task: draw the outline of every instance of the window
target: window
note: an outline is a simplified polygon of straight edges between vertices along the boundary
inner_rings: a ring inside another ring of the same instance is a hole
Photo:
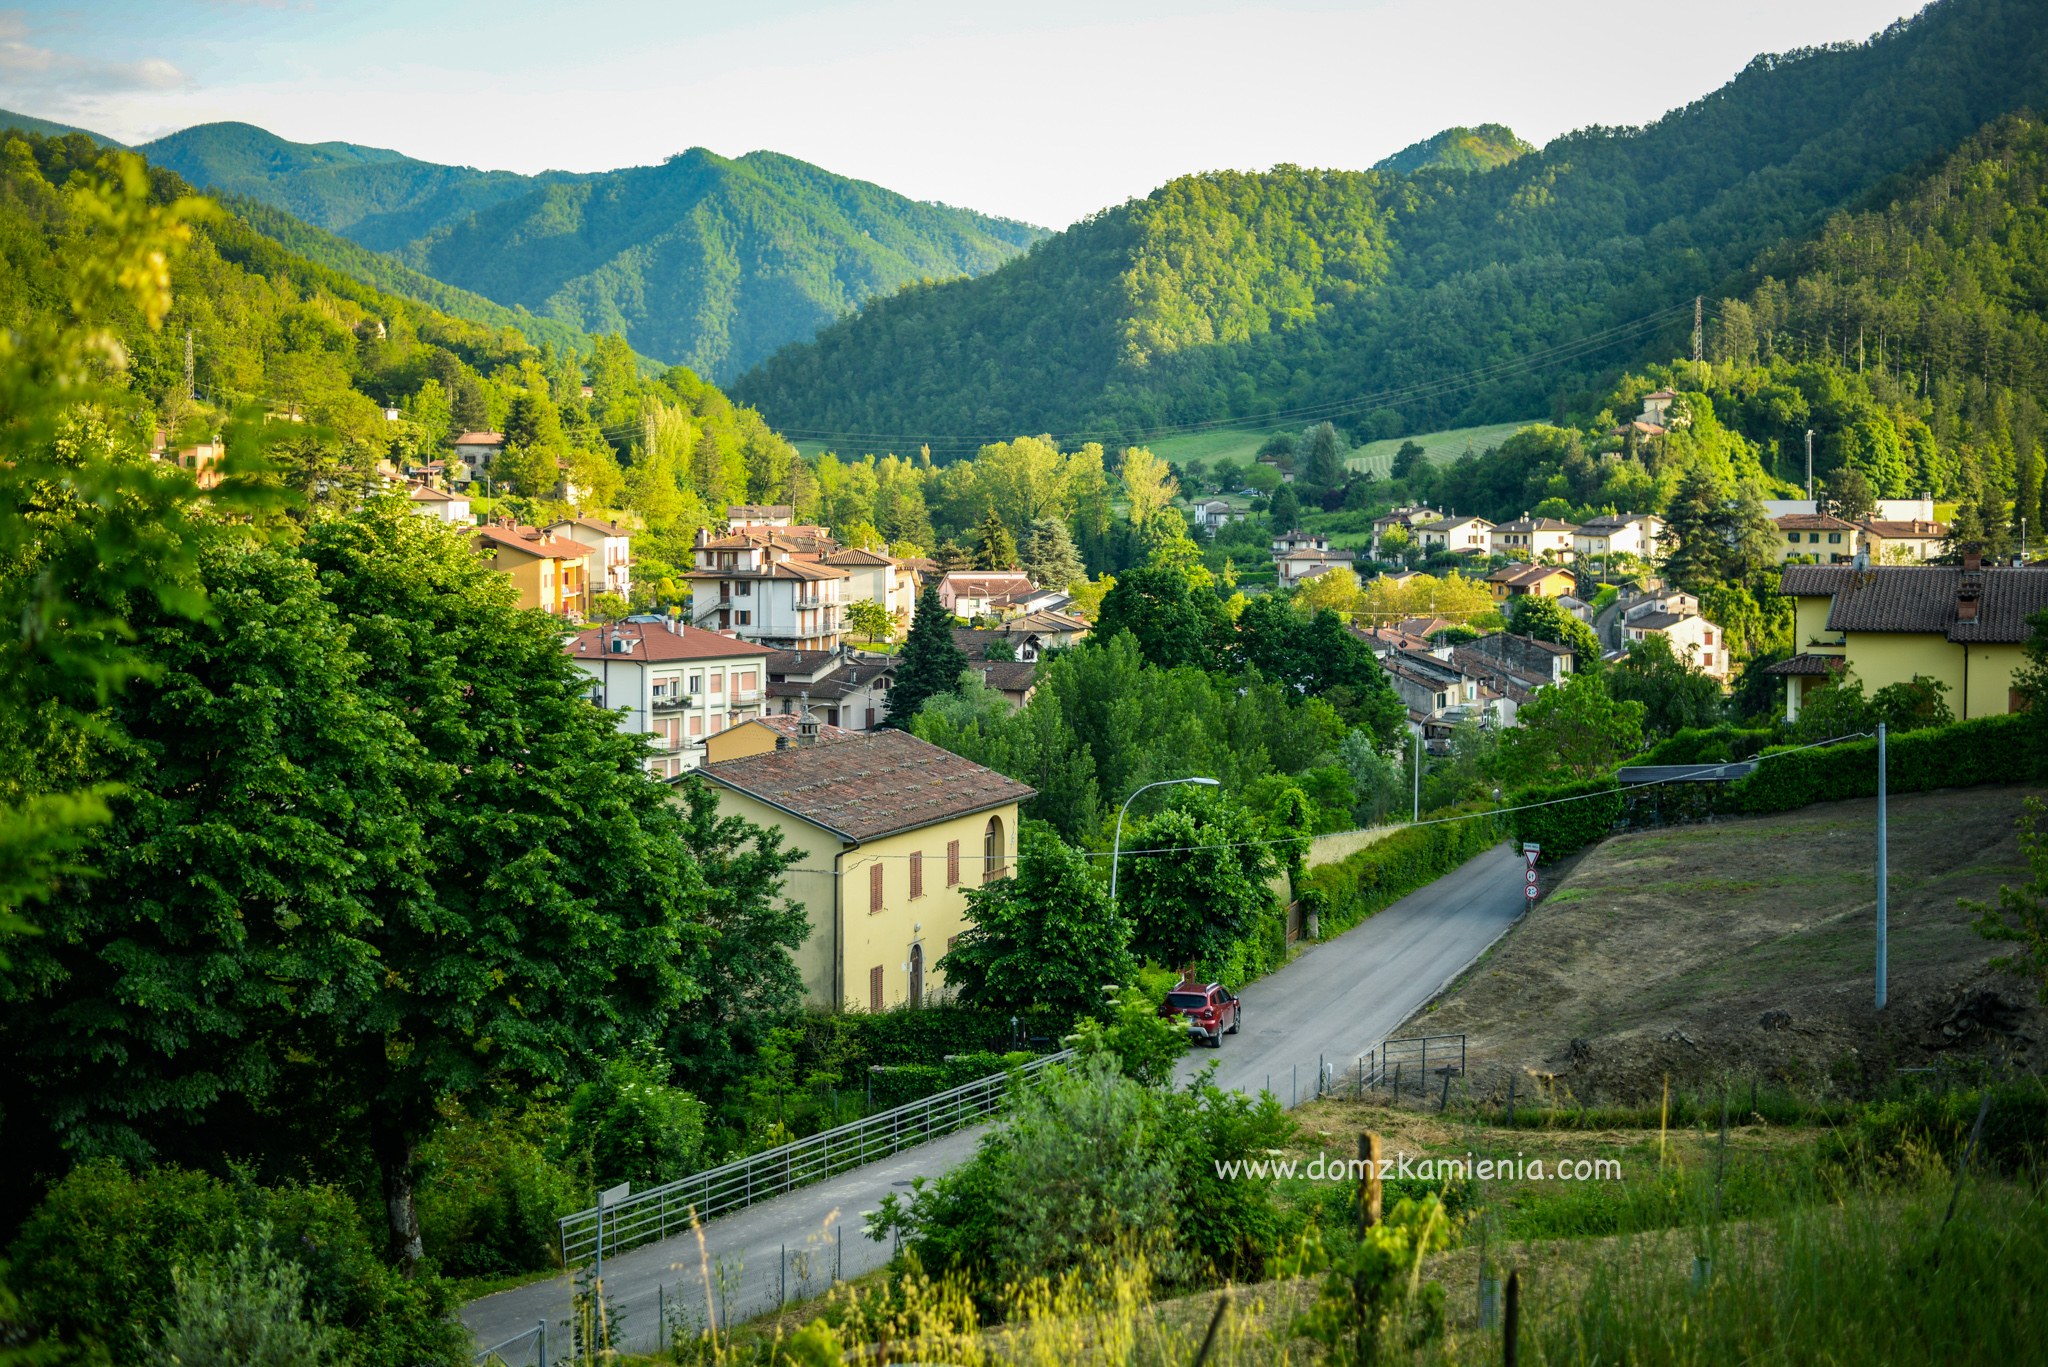
[[[1714,654],[1710,651],[1704,654],[1703,659],[1703,663],[1705,667],[1710,668],[1714,667]]]
[[[1710,630],[1703,632],[1703,644],[1710,647],[1714,644],[1714,633]]]
[[[728,718],[724,713],[712,714],[710,728],[712,734],[718,734],[726,728]]]
[[[1006,876],[1005,859],[1004,829],[1002,819],[998,816],[991,816],[987,824],[984,841],[984,883]]]
[[[710,678],[710,693],[715,696],[723,696],[725,677],[722,670],[711,671]]]
[[[687,719],[688,734],[692,739],[702,738],[704,719],[701,713],[691,713]]]
[[[879,862],[870,864],[869,891],[870,905],[869,910],[870,914],[878,913],[883,909],[884,889],[883,865]]]
[[[884,1008],[884,966],[875,966],[869,972],[869,986],[870,1010],[878,1012]]]
[[[913,851],[909,857],[909,871],[910,897],[914,899],[923,896],[923,851]]]
[[[957,839],[947,842],[947,870],[946,883],[948,887],[958,886],[961,881],[960,870],[960,843]]]
[[[1828,535],[1828,540],[1830,544],[1838,544],[1841,540],[1841,533],[1837,532],[1830,532]]]
[[[699,673],[694,673],[688,676],[688,692],[693,695],[700,695],[703,691],[703,676]]]
[[[751,597],[751,583],[747,581],[739,581],[734,586],[732,596]]]
[[[735,625],[745,626],[751,624],[751,610],[736,610],[733,614]]]
[[[749,693],[756,691],[758,684],[757,672],[754,668],[735,672],[733,685],[736,692]]]

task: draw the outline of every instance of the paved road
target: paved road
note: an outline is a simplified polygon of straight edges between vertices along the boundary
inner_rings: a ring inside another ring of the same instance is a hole
[[[1269,1085],[1284,1104],[1312,1093],[1319,1060],[1341,1069],[1385,1037],[1510,926],[1524,907],[1520,857],[1504,844],[1393,905],[1342,936],[1307,949],[1285,968],[1245,989],[1244,1027],[1218,1050],[1194,1050],[1179,1068],[1183,1078],[1214,1061],[1219,1085],[1252,1092]],[[883,1264],[892,1251],[861,1236],[861,1215],[918,1176],[937,1176],[971,1156],[982,1132],[977,1128],[713,1221],[704,1231],[705,1252],[691,1235],[643,1247],[606,1261],[607,1298],[624,1320],[613,1341],[642,1352],[659,1343],[658,1305],[680,1305],[699,1324],[706,1314],[706,1262],[721,1316],[741,1319],[776,1305],[780,1297],[822,1292],[836,1272],[848,1278]],[[481,1345],[495,1344],[548,1319],[551,1357],[565,1352],[571,1288],[565,1277],[488,1296],[465,1306],[462,1317]]]

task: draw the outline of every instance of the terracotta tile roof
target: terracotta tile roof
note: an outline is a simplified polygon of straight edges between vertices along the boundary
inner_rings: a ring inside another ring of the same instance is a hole
[[[1782,531],[1854,531],[1858,529],[1856,524],[1827,514],[1813,513],[1809,514],[1788,514],[1774,519],[1775,525]]]
[[[759,570],[739,568],[723,569],[698,569],[687,572],[681,577],[694,580],[749,579],[786,579],[804,581],[840,580],[851,577],[847,571],[810,561],[794,560],[775,561]]]
[[[487,431],[470,431],[462,433],[454,438],[453,444],[457,446],[470,445],[502,445],[505,439],[502,433]]]
[[[985,661],[987,648],[998,641],[1010,644],[1010,638],[1007,633],[993,629],[959,628],[952,628],[953,641],[971,661]]]
[[[1011,634],[1027,634],[1033,632],[1049,632],[1053,633],[1084,632],[1089,631],[1089,624],[1084,618],[1052,609],[1043,609],[1020,616],[1003,624],[1002,631]]]
[[[1832,631],[1887,632],[1940,635],[1955,643],[2021,643],[2033,634],[2027,619],[2048,608],[2048,572],[2033,568],[1992,567],[1973,573],[1954,566],[1786,566],[1781,574],[1781,592],[1798,596],[1833,596],[1827,626]],[[1958,606],[1969,590],[1974,590],[1975,618],[1963,619]]]
[[[591,553],[591,548],[569,539],[550,536],[530,527],[511,528],[495,524],[486,524],[476,528],[480,541],[537,557],[559,559],[586,559]]]
[[[893,566],[897,563],[889,556],[861,548],[854,547],[841,550],[826,556],[821,563],[837,566]]]
[[[954,593],[977,597],[1033,591],[1036,587],[1023,572],[956,572],[946,574],[941,583],[942,588],[949,587]]]
[[[580,526],[607,537],[627,537],[631,535],[630,531],[613,523],[592,517],[580,515],[559,519],[549,525],[551,529],[558,526],[571,525]]]
[[[883,730],[704,765],[698,772],[705,778],[745,794],[849,840],[869,840],[1024,801],[1036,795],[1032,788],[898,730]]]
[[[1859,524],[1869,533],[1881,539],[1918,538],[1946,538],[1949,529],[1946,523],[1919,519],[1901,520],[1865,519]]]
[[[1419,524],[1414,530],[1425,532],[1447,532],[1476,522],[1490,528],[1494,525],[1483,518],[1474,516],[1458,517],[1448,516]]]
[[[1037,663],[1020,661],[983,661],[973,662],[970,668],[981,675],[987,686],[1002,692],[1025,692],[1034,686]]]
[[[1349,550],[1329,550],[1323,551],[1306,550],[1289,552],[1278,557],[1279,561],[1310,563],[1324,563],[1331,564],[1354,563],[1356,559],[1356,552]]]
[[[564,652],[573,658],[631,663],[654,663],[674,661],[769,656],[770,649],[701,628],[682,626],[677,630],[640,623],[623,623],[610,627],[595,627],[578,632],[564,640]],[[608,652],[607,647],[621,637],[630,641],[633,647],[626,653]]]
[[[425,485],[413,485],[408,493],[411,500],[417,502],[453,502],[455,497],[445,492]]]
[[[793,508],[789,505],[730,505],[728,509],[728,521],[745,521],[767,519],[790,519],[793,515]]]
[[[1493,530],[1520,533],[1530,533],[1543,531],[1568,533],[1577,530],[1574,524],[1547,517],[1532,518],[1526,517],[1497,525]]]

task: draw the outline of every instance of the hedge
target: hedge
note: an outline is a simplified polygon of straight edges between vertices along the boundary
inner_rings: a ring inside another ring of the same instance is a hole
[[[912,1064],[889,1067],[869,1075],[867,1085],[871,1090],[873,1108],[880,1110],[907,1103],[1005,1071],[1029,1061],[1037,1056],[1027,1050],[1002,1053],[976,1050],[936,1064]]]
[[[1757,770],[1735,783],[1679,783],[1625,789],[1612,777],[1514,793],[1510,806],[1532,809],[1513,812],[1516,837],[1542,844],[1541,860],[1549,864],[1620,830],[1698,820],[1717,815],[1750,815],[1795,810],[1815,803],[1872,797],[1876,794],[1876,742],[1874,738],[1815,748],[1779,747],[1763,750]],[[2029,717],[2010,714],[1903,733],[1888,738],[1888,792],[1904,793],[1951,787],[2025,782],[2039,774]],[[1674,742],[1690,735],[1692,750],[1672,759],[1659,748],[1638,763],[1714,762],[1709,746],[1727,744],[1733,759],[1752,733],[1717,727],[1711,731],[1681,732]]]
[[[2038,773],[2026,715],[2015,713],[1889,736],[1887,791],[1904,793],[1951,787],[2024,782]],[[1814,803],[1875,796],[1877,784],[1876,740],[1871,739],[1800,751],[1766,751],[1757,771],[1733,786],[1733,810],[1751,814],[1791,810]]]
[[[1308,869],[1297,886],[1297,895],[1315,907],[1320,917],[1319,935],[1324,938],[1343,932],[1411,892],[1437,879],[1499,842],[1503,826],[1498,818],[1482,815],[1484,807],[1445,810],[1435,816],[1471,815],[1471,819],[1415,827],[1389,836],[1337,862]]]
[[[1631,763],[1641,765],[1711,764],[1751,759],[1762,752],[1779,737],[1774,728],[1745,729],[1723,724],[1708,728],[1686,728],[1660,742]]]

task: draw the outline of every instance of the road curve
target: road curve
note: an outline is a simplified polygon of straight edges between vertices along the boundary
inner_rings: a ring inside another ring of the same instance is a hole
[[[1345,1070],[1474,960],[1515,921],[1524,907],[1522,861],[1508,844],[1490,850],[1330,941],[1310,946],[1284,968],[1244,989],[1244,1027],[1218,1050],[1193,1050],[1177,1070],[1183,1079],[1214,1063],[1218,1086],[1254,1092],[1269,1085],[1283,1103],[1311,1094],[1319,1061]],[[791,1299],[822,1292],[836,1273],[848,1278],[884,1264],[893,1251],[861,1236],[861,1216],[918,1176],[935,1177],[971,1157],[983,1131],[977,1127],[712,1221],[703,1230],[703,1249],[692,1234],[606,1258],[606,1300],[617,1316],[612,1342],[629,1351],[649,1351],[661,1343],[660,1309],[701,1324],[707,1314],[706,1271],[721,1318],[743,1319]],[[559,1277],[477,1299],[461,1315],[480,1346],[494,1345],[548,1321],[551,1358],[567,1352],[571,1289],[569,1278]],[[529,1344],[508,1351],[510,1362],[533,1361]]]

